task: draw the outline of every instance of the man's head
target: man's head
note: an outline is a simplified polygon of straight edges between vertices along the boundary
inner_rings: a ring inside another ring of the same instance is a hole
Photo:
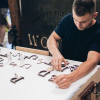
[[[78,29],[81,30],[85,30],[83,29],[91,27],[94,23],[94,19],[97,15],[98,13],[96,11],[96,1],[94,0],[74,0],[73,6],[72,9],[74,22]]]

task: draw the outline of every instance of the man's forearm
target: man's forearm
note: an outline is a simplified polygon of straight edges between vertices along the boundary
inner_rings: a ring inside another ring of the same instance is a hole
[[[54,31],[49,38],[47,42],[47,45],[49,50],[52,55],[51,63],[54,69],[58,71],[61,71],[61,66],[62,62],[64,62],[66,66],[67,64],[67,63],[65,59],[62,55],[58,49],[57,44],[57,40],[60,40],[61,39]]]
[[[47,42],[47,46],[49,50],[52,55],[57,55],[55,54],[60,53],[58,49],[56,40],[52,38],[49,38]]]
[[[88,74],[94,69],[97,64],[98,63],[91,61],[93,60],[88,60],[86,61],[80,65],[77,69],[70,74],[72,77],[73,82],[83,77]]]

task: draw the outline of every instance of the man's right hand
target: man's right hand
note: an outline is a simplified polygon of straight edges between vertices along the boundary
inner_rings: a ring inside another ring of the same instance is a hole
[[[54,30],[53,32],[50,36],[47,42],[47,45],[50,52],[53,56],[51,62],[51,63],[55,70],[60,71],[62,70],[61,66],[62,62],[64,62],[66,67],[67,63],[65,59],[61,54],[58,49],[57,44],[57,40],[61,40],[61,37],[58,35],[57,34]]]
[[[64,57],[60,54],[57,55],[52,57],[51,63],[54,69],[58,71],[61,71],[62,70],[61,65],[63,61],[66,67],[67,63],[68,64]]]

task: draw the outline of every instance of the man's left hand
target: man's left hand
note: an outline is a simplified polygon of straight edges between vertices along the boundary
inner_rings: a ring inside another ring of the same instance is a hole
[[[59,88],[63,89],[67,88],[71,85],[72,81],[72,76],[69,74],[64,74],[51,78],[55,80],[52,82],[59,86]]]

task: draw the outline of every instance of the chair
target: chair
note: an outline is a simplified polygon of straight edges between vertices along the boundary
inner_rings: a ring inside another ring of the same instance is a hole
[[[45,55],[49,56],[49,51],[47,51],[35,49],[28,48],[24,47],[16,46],[16,48],[14,49],[27,52],[39,54]]]

